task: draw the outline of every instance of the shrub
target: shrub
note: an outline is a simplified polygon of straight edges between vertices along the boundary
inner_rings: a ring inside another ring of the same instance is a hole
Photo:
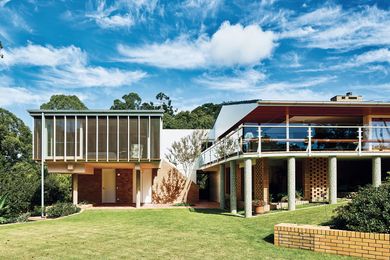
[[[70,215],[79,212],[81,209],[78,207],[70,203],[57,203],[47,208],[47,216],[51,218],[55,218]]]
[[[386,183],[377,188],[370,186],[363,188],[361,188],[348,204],[338,207],[335,211],[336,215],[331,219],[331,226],[334,228],[354,231],[367,232],[390,233],[390,183]]]

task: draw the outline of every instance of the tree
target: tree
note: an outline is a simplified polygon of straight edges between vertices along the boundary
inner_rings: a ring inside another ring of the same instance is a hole
[[[141,97],[136,93],[132,92],[123,96],[122,97],[123,101],[119,100],[120,99],[115,99],[113,104],[110,109],[113,110],[136,110],[140,109],[142,101]]]
[[[193,172],[195,164],[201,153],[202,143],[207,137],[207,133],[202,130],[195,130],[192,134],[182,138],[178,141],[173,142],[172,147],[168,149],[167,159],[173,164],[177,167],[181,167],[183,170],[186,177],[186,181],[185,190],[186,194],[183,198],[184,202],[186,201],[188,192],[191,182],[191,176]]]
[[[45,103],[40,106],[41,109],[58,110],[86,110],[88,109],[82,101],[75,95],[52,95],[49,102]]]

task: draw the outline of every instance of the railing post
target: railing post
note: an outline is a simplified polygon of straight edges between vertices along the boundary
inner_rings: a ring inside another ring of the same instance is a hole
[[[258,153],[260,157],[261,154],[261,139],[262,135],[261,128],[259,125],[258,130]]]
[[[308,128],[308,152],[309,156],[311,156],[312,148],[312,129],[310,125]]]
[[[358,155],[361,156],[362,148],[362,130],[360,126],[358,129]]]

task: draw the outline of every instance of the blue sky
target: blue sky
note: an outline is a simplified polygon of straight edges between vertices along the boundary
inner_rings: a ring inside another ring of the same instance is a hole
[[[37,108],[53,94],[76,94],[91,108],[109,108],[113,100],[131,92],[138,92],[144,100],[152,100],[158,92],[164,92],[173,99],[174,105],[181,109],[191,109],[206,102],[216,102],[251,99],[328,100],[331,96],[349,91],[363,95],[365,100],[389,101],[390,90],[390,3],[386,1],[287,1],[270,0],[256,1],[191,0],[183,1],[129,0],[107,1],[101,0],[79,1],[0,0],[0,39],[4,46],[4,59],[0,60],[0,106],[15,113],[30,125],[30,120],[25,110],[29,108]]]

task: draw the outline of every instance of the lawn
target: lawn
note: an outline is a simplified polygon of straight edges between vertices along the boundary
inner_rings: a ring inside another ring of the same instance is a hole
[[[244,258],[249,259],[340,259],[347,257],[340,257],[303,250],[278,248],[273,245],[273,224],[284,222],[314,224],[319,224],[328,220],[334,206],[322,206],[302,209],[292,212],[279,212],[249,219],[229,215],[218,210],[162,209],[122,210],[89,210],[79,214],[61,219],[29,223],[0,226],[0,255],[2,259],[29,258],[102,258],[106,259],[123,258],[155,258],[236,259]]]

